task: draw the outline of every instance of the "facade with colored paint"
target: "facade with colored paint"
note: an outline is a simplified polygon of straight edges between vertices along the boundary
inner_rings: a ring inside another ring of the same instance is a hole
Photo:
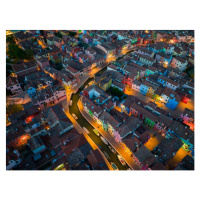
[[[157,71],[155,67],[150,66],[150,67],[146,69],[146,73],[145,76],[147,77],[152,74],[152,75],[155,74],[156,70]]]
[[[159,53],[161,52],[157,53],[155,59],[159,62],[168,66],[169,66],[172,60],[172,55],[167,55],[163,53]]]
[[[152,66],[154,62],[155,64],[156,60],[153,58],[149,56],[140,54],[139,58],[140,60],[139,61],[143,64],[147,65],[148,66]]]
[[[153,99],[157,102],[159,102],[161,99],[162,98],[161,95],[154,93],[153,97],[151,98]]]
[[[158,87],[153,84],[149,82],[146,81],[140,85],[140,93],[142,93],[142,94],[150,97],[154,97],[153,96],[156,89]]]
[[[154,52],[151,51],[146,48],[142,47],[139,48],[134,52],[138,53],[149,56],[153,58],[154,56]]]
[[[153,128],[153,130],[158,131],[162,136],[166,136],[164,135],[166,134],[168,129],[167,130],[167,126],[166,126],[162,123],[159,122],[155,124]]]
[[[163,85],[163,87],[166,87],[170,89],[175,90],[180,86],[178,82],[174,81],[173,80],[161,75],[160,75],[157,80],[157,81]]]
[[[184,71],[186,68],[188,64],[188,61],[180,57],[175,57],[173,58],[171,63],[172,67],[177,68],[181,71]]]
[[[172,125],[170,127],[167,132],[167,135],[171,136],[170,135],[172,134],[181,139],[182,143],[183,141],[183,146],[185,150],[190,151],[193,157],[194,153],[194,131],[193,131],[190,129],[186,127],[182,124],[176,121],[174,121]]]
[[[140,93],[146,96],[147,93],[149,88],[147,85],[141,84],[140,87]]]
[[[173,110],[175,110],[175,109],[177,106],[179,102],[177,101],[176,100],[174,96],[172,95],[170,95],[170,98],[169,98],[167,103],[166,106],[167,107]]]
[[[165,103],[166,103],[166,107],[167,107],[173,110],[176,108],[181,99],[181,98],[177,93],[172,90],[168,88],[165,88],[163,92],[162,93],[161,98],[162,96],[161,101]]]
[[[146,117],[145,116],[144,123],[145,124],[150,128],[153,128],[155,124],[156,123],[152,120]]]
[[[147,97],[151,97],[151,99],[154,95],[155,89],[153,87],[149,87],[146,95]]]
[[[175,47],[173,46],[169,46],[165,47],[164,45],[163,49],[163,53],[168,54],[172,54],[174,50]]]
[[[30,87],[26,90],[27,92],[30,97],[31,98],[36,95],[36,88],[32,87]]]
[[[180,117],[183,119],[183,123],[188,126],[190,127],[190,129],[194,131],[194,111],[190,110],[186,108],[185,109],[183,113],[182,113]]]
[[[176,89],[175,92],[177,92],[181,98],[181,102],[185,103],[186,104],[190,102],[191,102],[191,100],[193,96],[194,95],[192,95],[188,93],[183,90],[179,89]]]
[[[109,89],[111,87],[112,83],[112,78],[107,77],[105,78],[99,83],[99,87],[105,91]]]
[[[132,89],[136,90],[134,91],[140,92],[140,85],[143,83],[137,80],[134,80],[132,84]]]

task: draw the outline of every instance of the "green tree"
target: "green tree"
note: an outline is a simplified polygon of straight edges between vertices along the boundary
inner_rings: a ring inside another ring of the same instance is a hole
[[[8,52],[7,52],[10,59],[14,59],[18,60],[23,59],[26,57],[26,54],[24,50],[20,48],[19,47],[18,45],[14,44],[9,44],[8,48]]]
[[[43,35],[44,35],[44,31],[42,30],[40,30],[40,34]]]
[[[25,51],[26,55],[26,59],[31,60],[34,58],[34,55],[32,50],[30,49],[26,49]]]
[[[109,91],[110,94],[114,96],[121,97],[125,94],[122,92],[122,91],[115,87],[112,87]]]
[[[11,36],[7,36],[6,39],[6,43],[11,43],[15,44],[16,43],[13,35],[9,35]]]
[[[12,95],[12,92],[10,90],[6,89],[6,96],[8,96]]]
[[[9,104],[11,105],[7,105],[6,108],[6,113],[8,116],[20,111],[24,109],[23,108],[21,104]]]
[[[56,36],[62,39],[62,34],[59,32],[55,32],[55,36]]]
[[[69,35],[72,37],[76,35],[76,32],[69,31]]]

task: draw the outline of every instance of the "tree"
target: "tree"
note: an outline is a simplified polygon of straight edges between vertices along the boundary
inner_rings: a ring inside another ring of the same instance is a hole
[[[6,96],[8,96],[12,95],[12,94],[11,90],[6,89]]]
[[[69,35],[72,37],[76,35],[76,32],[73,32],[69,31]]]
[[[27,49],[25,50],[26,56],[27,61],[28,60],[32,60],[34,57],[33,51],[31,49]]]
[[[62,39],[62,34],[58,32],[55,32],[55,36],[56,36]]]
[[[15,44],[11,43],[12,44],[9,44],[8,48],[8,52],[7,52],[10,59],[15,59],[17,60],[24,59],[26,55],[25,51],[23,49],[19,48],[19,46]]]
[[[8,116],[20,111],[24,109],[23,108],[21,104],[10,104],[6,106],[6,113]]]
[[[13,35],[8,36],[6,37],[6,41],[7,43],[11,43],[15,44],[15,40]]]
[[[32,50],[31,49],[27,49],[25,50],[21,49],[18,45],[11,43],[11,45],[10,43],[8,47],[8,51],[7,53],[10,59],[14,59],[18,61],[22,59],[32,60],[34,55]]]
[[[42,30],[40,30],[40,34],[43,35],[44,35],[44,31]]]
[[[124,94],[122,91],[115,87],[114,88],[113,86],[109,92],[111,95],[119,97],[122,97]]]

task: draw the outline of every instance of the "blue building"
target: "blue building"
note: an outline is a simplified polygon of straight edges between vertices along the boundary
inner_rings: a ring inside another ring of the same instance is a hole
[[[36,88],[32,87],[28,87],[26,91],[27,91],[27,92],[30,97],[31,98],[36,95]]]
[[[157,81],[163,85],[164,88],[166,85],[166,79],[165,81],[166,77],[161,75],[160,75],[157,80]]]
[[[169,99],[168,100],[167,104],[166,102],[166,107],[167,107],[172,110],[174,110],[177,106],[179,102],[178,102],[174,96],[174,95],[171,94]]]
[[[172,60],[172,55],[168,55],[163,53],[158,52],[156,55],[155,59],[160,63],[165,64],[167,66],[169,66]]]
[[[149,87],[143,84],[141,84],[140,87],[140,93],[141,93],[146,96],[146,95],[148,91]]]

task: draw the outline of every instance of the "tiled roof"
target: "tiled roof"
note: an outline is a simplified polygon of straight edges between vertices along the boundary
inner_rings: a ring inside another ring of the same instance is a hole
[[[143,145],[140,147],[139,147],[138,151],[134,154],[139,160],[141,162],[144,164],[145,161],[150,158],[153,158],[150,163],[147,163],[150,165],[156,162],[157,162],[157,160],[148,148]]]
[[[174,81],[173,80],[166,77],[162,75],[161,74],[158,78],[163,80],[173,85],[177,86],[180,84],[178,82]]]
[[[180,137],[184,139],[184,140],[188,140],[192,143],[194,138],[192,137],[194,137],[194,133],[189,127],[185,126],[182,124],[176,121],[175,121],[170,125],[170,129],[174,131],[174,135],[175,134]]]

